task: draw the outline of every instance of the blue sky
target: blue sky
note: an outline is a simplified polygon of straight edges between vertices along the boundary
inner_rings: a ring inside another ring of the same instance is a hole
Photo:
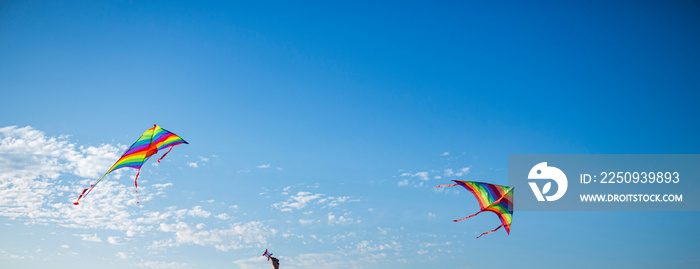
[[[138,3],[118,2],[95,3],[5,1],[0,6],[0,182],[4,190],[0,196],[0,261],[13,268],[97,266],[101,268],[270,268],[260,255],[267,248],[280,257],[283,268],[492,268],[496,263],[518,268],[613,268],[698,268],[698,212],[515,212],[510,236],[502,231],[477,239],[473,237],[498,225],[497,216],[486,214],[459,224],[449,221],[478,211],[476,200],[463,190],[435,190],[432,186],[458,179],[507,184],[507,154],[556,153],[699,153],[700,77],[700,5],[691,1],[597,1],[524,3],[517,1],[446,3],[412,2],[293,3],[161,2]],[[142,202],[136,205],[131,181],[136,172],[128,169],[112,174],[77,208],[71,205],[80,190],[99,177],[140,134],[155,123],[185,138],[191,145],[176,146],[160,165],[146,164],[138,181]]]

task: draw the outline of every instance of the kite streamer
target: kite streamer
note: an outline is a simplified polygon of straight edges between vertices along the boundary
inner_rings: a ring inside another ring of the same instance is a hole
[[[477,237],[478,238],[484,235],[494,232],[504,226],[509,235],[513,211],[513,188],[511,187],[479,182],[452,180],[457,184],[447,185],[439,185],[435,187],[452,187],[460,185],[470,191],[475,196],[479,203],[481,210],[474,214],[464,218],[453,221],[458,222],[475,216],[485,211],[490,211],[498,215],[502,225],[491,231],[482,234]]]
[[[101,177],[93,184],[89,187],[83,190],[74,205],[78,205],[81,198],[86,197],[92,190],[106,175],[115,170],[127,167],[138,169],[137,174],[134,180],[137,196],[138,197],[138,187],[137,180],[142,166],[150,157],[159,151],[169,147],[170,149],[162,156],[158,160],[159,163],[170,151],[174,146],[182,144],[189,144],[185,140],[155,124],[153,128],[146,130],[142,136],[128,148],[117,162]],[[138,204],[141,198],[136,198]]]

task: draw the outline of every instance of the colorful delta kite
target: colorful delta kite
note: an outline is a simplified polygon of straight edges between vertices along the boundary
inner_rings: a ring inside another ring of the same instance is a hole
[[[483,233],[476,238],[494,232],[504,226],[509,235],[513,211],[513,188],[511,187],[497,185],[479,182],[452,180],[457,184],[447,185],[439,185],[435,187],[451,187],[460,185],[469,190],[477,199],[481,208],[479,212],[464,218],[458,220],[454,220],[455,223],[475,216],[484,211],[490,211],[496,213],[500,219],[502,223],[499,227],[491,231]]]
[[[121,157],[107,172],[88,188],[84,189],[78,198],[74,205],[78,205],[81,198],[86,197],[99,182],[108,174],[113,171],[126,167],[134,168],[138,169],[135,181],[136,192],[138,197],[137,185],[137,181],[142,165],[153,155],[159,151],[169,147],[170,149],[158,159],[158,164],[170,151],[175,146],[181,144],[189,144],[185,140],[174,134],[154,124],[154,126],[146,131],[134,144],[129,147]],[[140,198],[138,198],[137,203],[140,203]]]

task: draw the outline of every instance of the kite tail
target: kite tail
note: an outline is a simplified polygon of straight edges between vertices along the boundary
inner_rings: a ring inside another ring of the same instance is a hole
[[[169,150],[158,159],[157,161],[159,164],[161,160],[171,151],[174,146],[170,146]]]
[[[482,212],[484,212],[482,211],[484,210],[480,211],[474,214],[461,219],[455,220],[453,220],[453,222],[457,222],[473,217],[477,215]]]
[[[90,187],[83,190],[81,194],[80,194],[78,198],[74,204],[75,205],[79,205],[79,202],[80,200],[88,189],[92,188],[95,185],[91,185]]]
[[[502,227],[503,227],[503,224],[499,226],[495,229],[488,232],[483,233],[477,237],[475,238],[478,238],[484,235],[489,234],[496,231]]]
[[[452,184],[450,185],[437,185],[436,188],[443,187],[451,187],[459,185],[460,184]]]
[[[138,194],[138,190],[137,179],[140,173],[140,169],[139,167],[137,174],[135,178],[135,191],[137,195],[137,203],[140,203],[140,198]]]

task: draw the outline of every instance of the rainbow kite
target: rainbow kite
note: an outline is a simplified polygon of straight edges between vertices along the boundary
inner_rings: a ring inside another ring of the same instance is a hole
[[[173,133],[166,130],[157,125],[153,124],[155,126],[149,129],[133,144],[129,147],[121,157],[107,172],[88,188],[84,189],[78,198],[74,205],[78,205],[81,198],[88,195],[91,191],[106,175],[115,170],[126,167],[136,168],[138,171],[135,180],[135,184],[137,196],[138,198],[137,184],[137,180],[142,166],[148,158],[165,148],[170,147],[170,149],[158,159],[158,164],[170,151],[175,146],[181,144],[189,144],[186,141]],[[140,203],[140,198],[139,197],[136,203]]]
[[[494,232],[504,226],[509,235],[513,211],[513,188],[511,187],[497,185],[479,182],[452,180],[457,184],[447,185],[439,185],[435,187],[451,187],[460,185],[469,190],[477,199],[481,208],[479,212],[464,218],[458,220],[454,220],[455,223],[475,216],[484,211],[491,211],[498,215],[502,223],[502,224],[495,229],[491,231],[483,233],[476,238]]]

